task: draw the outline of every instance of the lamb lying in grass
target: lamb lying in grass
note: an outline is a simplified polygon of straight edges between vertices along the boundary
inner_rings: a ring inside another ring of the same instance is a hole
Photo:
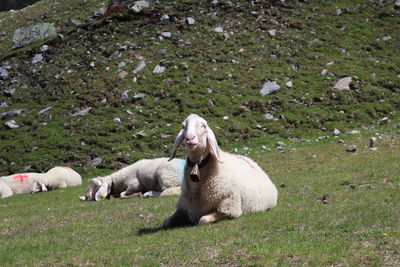
[[[98,201],[111,195],[123,198],[126,198],[139,195],[142,192],[144,197],[155,196],[160,196],[180,194],[180,185],[182,180],[185,161],[180,159],[176,159],[172,161],[168,161],[168,158],[158,158],[156,159],[144,159],[140,160],[135,163],[107,176],[95,178],[91,180],[86,195],[79,198],[82,200],[94,200]]]
[[[228,218],[235,218],[245,214],[261,211],[265,211],[276,206],[278,194],[277,189],[264,171],[251,159],[243,156],[231,154],[220,150],[214,134],[204,119],[192,113],[183,123],[183,128],[176,137],[170,158],[173,159],[180,144],[185,143],[187,154],[187,162],[181,187],[181,194],[176,206],[177,210],[174,214],[163,222],[162,228],[173,227],[190,223],[195,224],[207,224]]]
[[[8,176],[4,176],[0,177],[0,198],[5,198],[16,194],[31,193],[42,192],[55,189],[81,185],[82,181],[81,176],[77,172],[72,169],[68,167],[55,167],[44,173],[21,173]]]

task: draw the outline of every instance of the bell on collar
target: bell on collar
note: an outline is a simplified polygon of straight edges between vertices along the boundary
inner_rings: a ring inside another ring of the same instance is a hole
[[[197,164],[195,164],[192,168],[190,172],[190,177],[193,182],[197,182],[201,181],[199,179],[200,174],[199,169]]]

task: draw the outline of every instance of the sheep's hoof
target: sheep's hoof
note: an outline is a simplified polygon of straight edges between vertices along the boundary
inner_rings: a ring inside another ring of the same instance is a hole
[[[167,228],[171,227],[170,222],[170,218],[168,218],[164,220],[161,227],[162,228],[166,229]]]

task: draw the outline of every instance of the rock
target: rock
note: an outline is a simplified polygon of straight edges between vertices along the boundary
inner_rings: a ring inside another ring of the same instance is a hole
[[[328,69],[324,69],[321,71],[321,75],[326,75],[328,73]]]
[[[166,14],[164,14],[161,18],[160,20],[163,22],[168,20],[171,18]]]
[[[121,124],[122,122],[120,118],[115,118],[112,120],[116,123]]]
[[[336,8],[336,15],[341,15],[342,14],[342,10],[338,8],[337,10]]]
[[[145,60],[141,60],[132,72],[136,74],[137,73],[145,68],[146,64]]]
[[[270,36],[275,36],[276,34],[276,30],[269,30],[268,33]]]
[[[4,108],[9,106],[8,105],[6,102],[0,102],[0,108]]]
[[[346,148],[346,151],[349,152],[356,152],[357,150],[356,146],[350,146]]]
[[[293,85],[292,81],[288,81],[286,84],[286,86],[290,88],[294,86]]]
[[[125,62],[120,62],[118,65],[119,68],[124,68],[125,67],[127,63]]]
[[[157,51],[157,54],[162,55],[166,54],[167,53],[167,49],[161,49]]]
[[[154,69],[153,70],[153,74],[157,74],[162,73],[164,72],[166,68],[164,66],[156,65]]]
[[[8,79],[9,75],[7,68],[3,66],[4,67],[0,67],[0,77],[4,80]]]
[[[15,110],[11,110],[1,113],[0,114],[0,119],[7,118],[15,116],[21,115],[22,111],[21,109],[13,109]]]
[[[336,89],[340,91],[346,91],[350,90],[350,83],[352,82],[352,78],[350,77],[346,77],[341,79],[334,85],[333,89]]]
[[[48,47],[49,49],[48,45],[44,45],[42,46],[41,46],[40,50],[41,52],[45,52],[48,51]]]
[[[193,18],[189,17],[187,18],[186,19],[186,23],[189,25],[194,25],[195,24],[195,20]]]
[[[370,139],[370,147],[375,147],[377,139],[378,138],[372,137]]]
[[[385,36],[381,39],[384,41],[387,41],[393,38],[390,36]]]
[[[396,9],[400,9],[400,0],[396,0],[394,6]]]
[[[280,141],[279,140],[276,144],[276,147],[281,147],[285,145],[284,142]]]
[[[11,89],[4,90],[3,94],[5,95],[3,96],[11,97],[16,91],[16,89],[15,88],[11,88]]]
[[[19,126],[16,122],[15,120],[12,120],[5,122],[5,124],[4,124],[7,128],[12,129],[19,128]]]
[[[359,134],[360,132],[356,130],[352,130],[350,133],[350,134],[355,135],[355,134]]]
[[[135,114],[131,111],[129,110],[126,110],[127,114],[131,115]]]
[[[333,133],[334,135],[338,135],[342,132],[340,130],[336,129],[334,129]]]
[[[16,49],[17,48],[22,47],[33,42],[41,40],[44,40],[48,38],[56,37],[57,35],[56,29],[53,24],[49,23],[40,23],[38,24],[37,24],[26,27],[16,29],[14,32],[12,43],[12,49]]]
[[[75,19],[69,19],[66,24],[67,27],[74,27],[82,24],[81,23],[79,20]]]
[[[40,63],[43,62],[43,55],[41,54],[36,54],[33,59],[31,63],[34,64]]]
[[[126,78],[126,77],[128,74],[128,72],[126,71],[120,71],[118,74],[118,76],[122,79]]]
[[[85,165],[88,166],[94,167],[102,163],[103,159],[100,157],[96,157],[96,158],[89,160],[86,161]]]
[[[162,32],[161,35],[162,36],[166,38],[171,38],[172,37],[172,33],[170,32]]]
[[[275,117],[271,114],[265,114],[264,117],[269,120],[275,119],[273,118]]]
[[[48,107],[43,109],[38,112],[39,116],[40,115],[46,112],[52,108],[52,106],[50,106]]]
[[[224,120],[228,120],[230,118],[228,116],[224,116],[223,119]]]
[[[134,94],[133,98],[138,99],[144,98],[145,96],[145,94],[141,93],[139,93],[135,95]]]
[[[149,135],[143,131],[141,131],[139,132],[135,134],[134,133],[134,137],[146,137]]]
[[[128,99],[129,97],[128,93],[129,93],[130,90],[127,90],[123,92],[121,96],[123,99]]]
[[[82,116],[87,115],[92,108],[91,107],[87,107],[89,108],[86,108],[78,112],[71,115],[72,116]]]
[[[383,118],[379,121],[379,123],[380,125],[387,124],[391,121],[387,118],[389,117],[385,117]]]
[[[275,92],[279,90],[280,88],[280,87],[275,81],[273,82],[268,81],[266,82],[265,82],[261,90],[260,91],[261,95],[264,96]]]
[[[214,28],[214,32],[219,33],[223,33],[224,31],[222,27],[219,26]]]
[[[136,13],[140,13],[143,9],[151,7],[150,6],[150,5],[148,1],[136,1],[133,6],[132,5],[129,9]]]
[[[377,148],[376,147],[372,147],[371,146],[370,151],[377,151]]]

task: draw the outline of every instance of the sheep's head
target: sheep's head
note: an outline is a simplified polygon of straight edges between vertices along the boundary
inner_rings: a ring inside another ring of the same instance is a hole
[[[98,201],[102,199],[107,197],[110,193],[111,189],[107,182],[105,182],[97,178],[95,178],[91,180],[86,195],[79,198],[83,201],[88,200],[93,200]]]
[[[199,159],[203,156],[204,158],[210,151],[214,154],[218,161],[223,162],[220,158],[220,150],[217,141],[213,132],[209,127],[207,121],[201,117],[195,114],[190,114],[184,121],[182,125],[182,130],[178,134],[175,140],[171,153],[170,160],[171,160],[176,156],[176,152],[179,146],[184,142],[187,151],[190,158]]]

